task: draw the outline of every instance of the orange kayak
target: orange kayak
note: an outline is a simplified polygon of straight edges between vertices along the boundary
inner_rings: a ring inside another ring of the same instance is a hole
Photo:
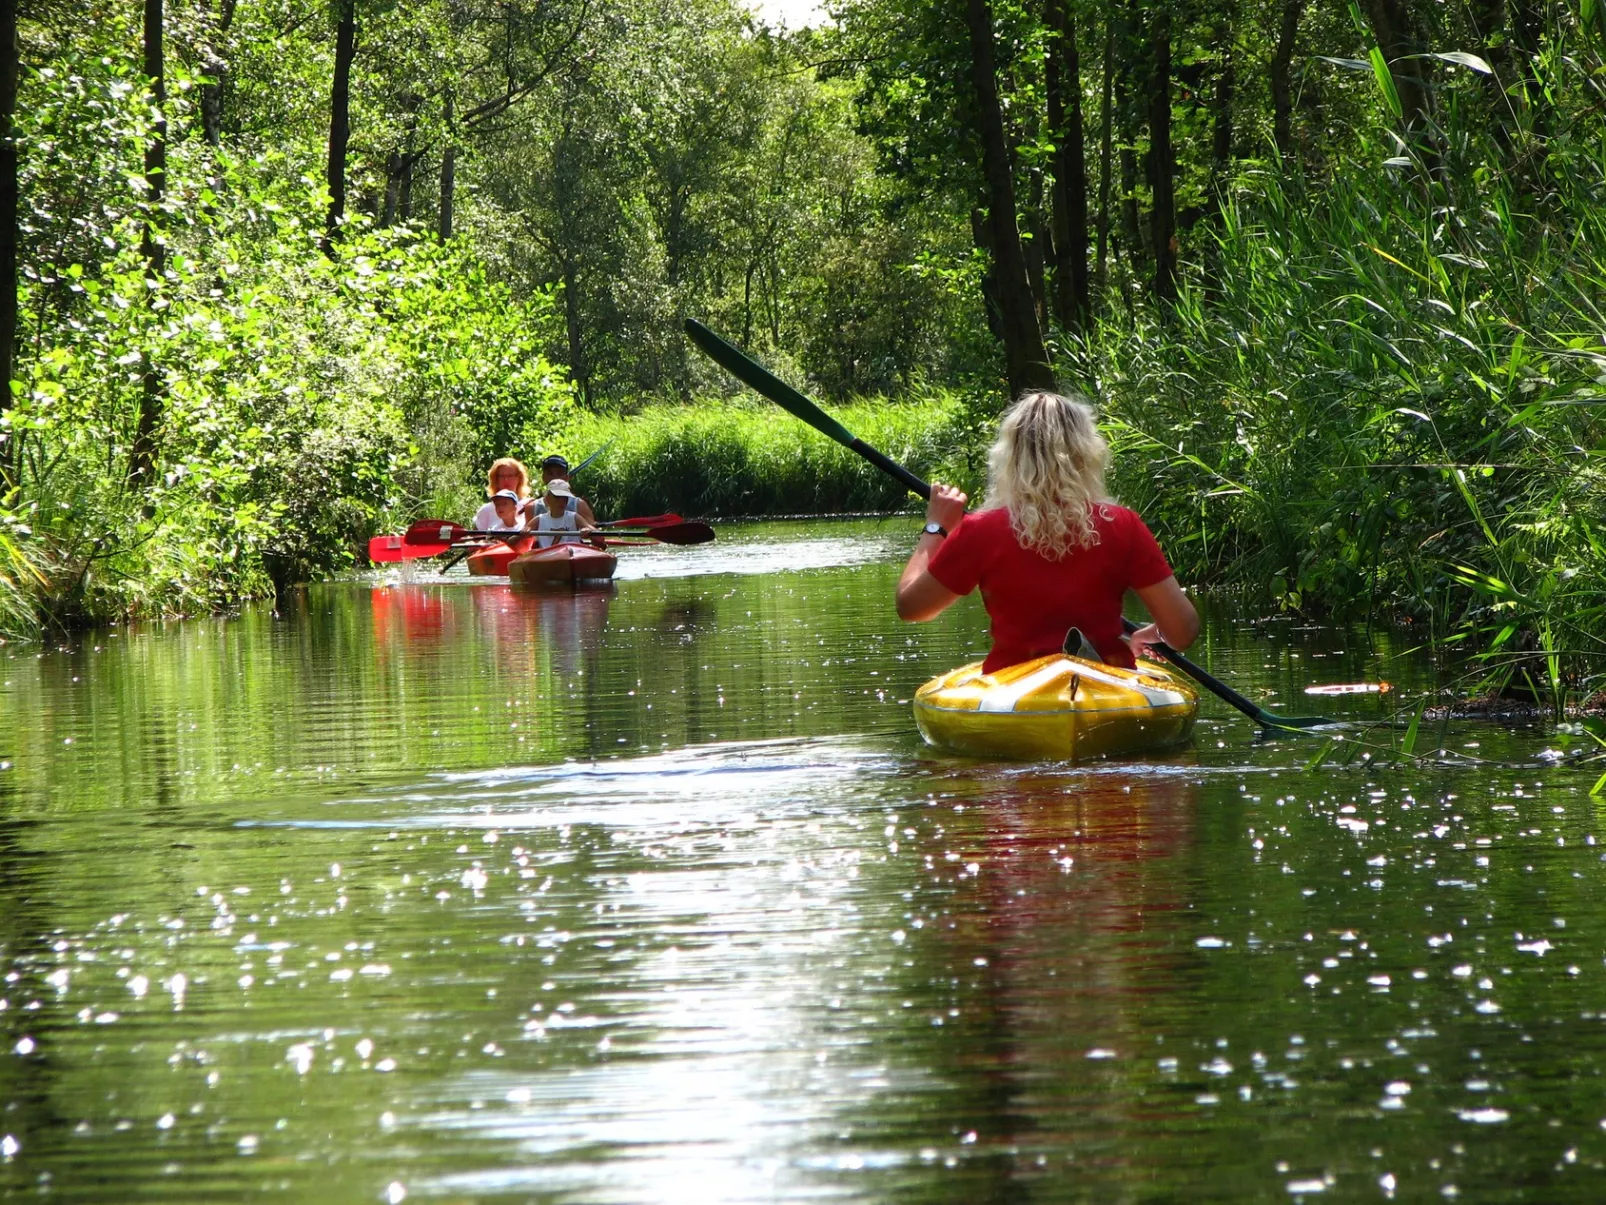
[[[526,551],[512,559],[506,571],[512,584],[539,589],[565,589],[589,582],[610,581],[615,573],[617,558],[611,553],[584,544],[564,543],[545,548]]]
[[[509,542],[492,544],[469,555],[465,560],[469,573],[476,576],[508,576],[510,564],[520,555],[532,547],[533,537],[516,537]]]

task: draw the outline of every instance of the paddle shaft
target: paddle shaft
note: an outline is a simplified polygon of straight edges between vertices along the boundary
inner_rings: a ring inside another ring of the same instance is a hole
[[[415,551],[410,556],[434,555],[453,545],[468,541],[479,543],[507,543],[562,533],[531,528],[510,531],[470,528],[447,521],[427,519],[414,523],[400,539],[403,544],[416,548],[430,548],[435,552]],[[609,525],[605,528],[591,528],[565,533],[584,536],[591,532],[647,536],[664,544],[687,545],[711,542],[716,536],[708,524],[695,521],[679,521],[668,523],[650,523],[627,526]],[[375,537],[381,540],[393,537]]]
[[[931,494],[930,485],[893,460],[856,437],[809,398],[778,379],[743,352],[695,320],[687,318],[684,326],[690,338],[711,358],[759,393],[901,482],[912,492],[929,501]],[[1228,704],[1263,726],[1302,728],[1328,722],[1318,717],[1278,717],[1258,706],[1161,641],[1149,646]],[[1139,626],[1123,618],[1123,625],[1130,634]]]
[[[592,463],[609,447],[611,447],[613,440],[594,452],[569,471],[569,480],[576,476],[583,470]]]

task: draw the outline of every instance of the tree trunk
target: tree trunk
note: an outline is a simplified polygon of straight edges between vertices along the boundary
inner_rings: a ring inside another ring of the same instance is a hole
[[[1012,171],[997,91],[991,10],[988,0],[967,0],[966,9],[972,55],[972,78],[976,103],[976,121],[983,151],[993,262],[996,273],[1008,384],[1011,398],[1031,389],[1052,389],[1055,383],[1042,338],[1023,255],[1016,215]]]
[[[16,3],[6,2],[0,15],[0,112],[0,420],[8,416],[13,402],[11,387],[15,366],[17,324],[18,236],[18,157],[15,122],[19,69],[18,25]],[[15,467],[19,462],[14,434],[0,429],[0,490],[15,485]]]
[[[1270,66],[1270,85],[1273,107],[1273,132],[1275,145],[1282,160],[1287,163],[1293,152],[1292,123],[1292,65],[1298,31],[1306,0],[1283,0],[1278,38]]]
[[[974,245],[985,254],[985,263],[980,282],[985,314],[990,333],[1002,344],[1006,337],[997,285],[996,257],[993,250],[993,235],[988,216],[988,212],[984,205],[978,205],[971,210],[970,217]]]
[[[1150,138],[1149,173],[1152,194],[1151,239],[1155,263],[1154,292],[1157,299],[1167,301],[1175,300],[1177,251],[1175,208],[1175,164],[1171,141],[1171,19],[1169,10],[1161,8],[1154,14],[1151,32],[1151,72],[1149,82],[1149,116]]]
[[[665,266],[665,279],[672,290],[679,285],[684,261],[684,239],[685,217],[689,196],[688,192],[680,183],[672,181],[669,185],[664,234]]]
[[[1116,25],[1112,11],[1107,8],[1102,72],[1099,191],[1097,239],[1097,289],[1101,298],[1108,286],[1108,260],[1110,221],[1110,199],[1113,162],[1112,154],[1113,138],[1113,93],[1115,38]]]
[[[1050,131],[1055,147],[1053,203],[1054,293],[1056,318],[1067,331],[1085,331],[1092,317],[1088,273],[1087,184],[1079,52],[1074,21],[1068,7],[1070,0],[1048,0],[1050,31],[1058,35],[1058,46],[1051,39],[1045,65],[1045,80]]]
[[[412,218],[412,199],[415,170],[420,158],[420,152],[415,149],[418,120],[418,111],[423,99],[410,91],[399,98],[401,106],[407,115],[404,142],[397,165],[397,216],[402,223],[409,223]]]
[[[145,0],[143,18],[144,64],[156,117],[144,157],[147,208],[142,235],[142,255],[147,279],[146,302],[154,312],[165,268],[165,245],[157,228],[165,186],[165,157],[167,132],[164,57],[164,0]],[[161,375],[147,348],[142,357],[141,393],[135,434],[129,456],[128,475],[132,483],[149,476],[156,458],[156,434],[165,401]]]
[[[1213,108],[1212,182],[1218,197],[1224,193],[1232,169],[1234,133],[1234,110],[1236,82],[1234,45],[1235,35],[1235,13],[1228,12],[1216,32],[1216,40],[1221,59],[1220,68],[1217,74]]]
[[[399,192],[399,218],[404,223],[411,222],[413,207],[412,201],[413,193],[414,171],[419,156],[414,152],[406,152],[402,158]]]
[[[1363,7],[1374,32],[1378,46],[1387,62],[1402,109],[1402,133],[1422,133],[1426,123],[1430,96],[1420,59],[1418,41],[1407,0],[1363,0]]]
[[[387,156],[386,169],[386,188],[380,218],[380,227],[388,227],[393,225],[397,215],[398,201],[402,171],[402,156],[400,152],[392,150]]]
[[[439,235],[442,242],[448,241],[452,236],[455,177],[455,163],[457,148],[455,144],[454,97],[449,88],[444,95],[444,122],[448,143],[443,152],[440,180]]]
[[[211,81],[200,85],[200,107],[204,139],[212,148],[217,149],[221,144],[223,94],[228,66],[218,43],[230,28],[237,5],[236,0],[223,0],[218,16],[215,30],[209,32],[202,47],[202,68]]]
[[[1121,24],[1121,65],[1116,74],[1114,104],[1119,117],[1119,147],[1121,240],[1124,244],[1132,280],[1140,280],[1147,274],[1147,258],[1139,212],[1136,146],[1138,135],[1136,106],[1133,96],[1137,66],[1134,52],[1135,32],[1138,27],[1138,0],[1129,0]],[[1131,291],[1124,289],[1129,305]]]
[[[330,199],[325,232],[320,246],[326,255],[333,258],[335,241],[346,209],[346,163],[350,132],[349,114],[351,69],[356,49],[355,0],[339,0],[337,38],[331,97],[331,113],[326,178]]]
[[[1022,248],[1039,331],[1047,331],[1049,323],[1048,296],[1046,286],[1046,270],[1048,258],[1053,254],[1053,237],[1044,219],[1044,182],[1042,170],[1033,169],[1028,173],[1029,183],[1028,196],[1025,208],[1025,230],[1022,240]],[[1031,141],[1037,140],[1034,133],[1029,136]]]

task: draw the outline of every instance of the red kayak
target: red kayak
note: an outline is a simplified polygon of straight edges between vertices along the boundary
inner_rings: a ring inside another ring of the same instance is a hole
[[[533,536],[515,536],[508,542],[494,543],[469,555],[465,560],[469,573],[476,576],[506,576],[509,572],[509,567],[516,558],[531,548]]]
[[[538,589],[566,589],[590,582],[602,582],[612,580],[618,560],[612,553],[584,544],[560,543],[544,549],[531,549],[513,558],[506,571],[512,584]]]

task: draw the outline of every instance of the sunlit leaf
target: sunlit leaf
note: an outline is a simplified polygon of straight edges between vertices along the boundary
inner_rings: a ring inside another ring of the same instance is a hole
[[[1376,82],[1387,106],[1395,118],[1402,118],[1403,108],[1393,77],[1386,60],[1378,47],[1374,46],[1369,50],[1369,59]]]
[[[1481,74],[1492,75],[1493,69],[1486,60],[1476,55],[1462,51],[1453,51],[1449,52],[1433,52],[1428,56],[1465,67]]]

